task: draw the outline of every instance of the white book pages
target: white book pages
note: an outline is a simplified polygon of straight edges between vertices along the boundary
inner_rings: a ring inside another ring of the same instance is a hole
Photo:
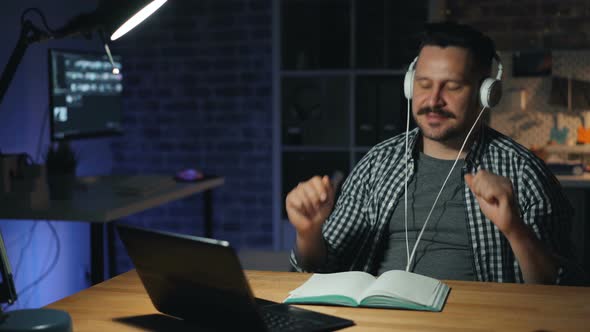
[[[365,272],[351,271],[347,272],[326,274],[315,274],[301,286],[290,292],[291,296],[303,297],[312,296],[341,295],[356,299],[375,281],[375,277]]]
[[[431,306],[434,302],[440,281],[436,279],[417,274],[400,270],[392,270],[382,274],[377,280],[362,296],[363,297],[378,295],[389,295],[389,296],[402,299],[423,305]]]

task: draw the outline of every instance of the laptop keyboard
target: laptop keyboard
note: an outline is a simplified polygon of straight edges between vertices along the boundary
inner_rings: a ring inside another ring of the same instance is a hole
[[[266,310],[262,310],[262,317],[266,325],[270,331],[308,331],[323,325],[322,323],[310,320],[303,319],[284,314],[279,313],[274,311]]]

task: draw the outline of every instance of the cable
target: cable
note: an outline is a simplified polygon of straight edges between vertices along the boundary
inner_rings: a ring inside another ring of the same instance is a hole
[[[51,231],[56,243],[56,251],[53,259],[49,268],[45,271],[35,280],[21,289],[20,292],[16,292],[20,297],[28,291],[39,284],[42,281],[54,270],[57,265],[61,250],[61,245],[59,237],[57,232],[53,224],[49,221],[45,221]],[[14,303],[6,306],[4,309],[9,307],[13,305]]]
[[[56,252],[53,260],[51,264],[47,270],[43,273],[34,281],[25,287],[20,291],[21,295],[38,284],[50,274],[57,265],[61,250],[61,246],[60,242],[59,237],[55,228],[51,222],[45,221],[49,227],[55,239],[56,243]]]
[[[46,271],[52,263],[52,258],[54,255],[54,247],[53,243],[48,244],[47,248],[42,255],[37,255],[35,261],[38,262],[42,262],[42,264],[38,264],[36,268],[37,271]],[[47,286],[43,285],[44,286],[37,285],[36,287],[32,287],[31,291],[24,293],[24,296],[20,297],[20,307],[25,308],[31,307],[31,301],[36,301],[38,297],[37,293],[42,292],[42,289],[46,289]],[[35,304],[32,305],[35,306]]]
[[[7,248],[12,248],[17,245],[25,242],[25,238],[29,236],[29,233],[27,232],[22,232],[17,236],[15,237],[10,239],[10,242],[6,242],[9,241],[5,238],[4,237],[6,249]],[[0,226],[0,232],[2,228]]]
[[[410,103],[408,99],[407,106],[407,117],[406,126],[405,149],[405,178],[404,187],[405,191],[404,198],[404,212],[405,236],[406,246],[407,258],[407,262],[411,261],[410,260],[409,247],[408,233],[407,231],[408,227],[407,214],[408,180],[408,137],[409,133],[410,111]]]
[[[30,8],[25,9],[21,15],[21,25],[24,24],[25,20],[25,16],[30,12],[35,12],[41,19],[44,26],[46,30],[52,34],[56,32],[48,26],[45,16],[40,9],[34,7],[30,7]]]
[[[469,137],[484,111],[487,108],[484,106],[481,110],[479,114],[466,136],[454,162],[444,182],[443,183],[429,212],[419,235],[413,248],[412,253],[406,267],[406,271],[409,272],[410,266],[415,254],[417,247],[432,213],[441,194],[453,170],[456,165],[467,142]],[[406,232],[407,234],[407,227]]]
[[[28,234],[28,238],[26,242],[21,248],[17,262],[15,266],[14,272],[13,275],[13,279],[16,280],[19,269],[20,271],[20,266],[23,260],[22,260],[25,250],[29,247],[32,242],[34,231],[38,224],[37,222],[33,222],[32,226],[31,227],[28,232]],[[7,304],[1,307],[2,311],[4,311],[8,308],[14,304],[14,302],[11,304]],[[8,244],[7,247],[12,247],[12,242],[9,246]],[[22,237],[27,236],[27,235],[24,235],[20,237]],[[17,243],[21,241],[14,241],[15,242]],[[5,282],[7,281],[2,281]]]
[[[112,73],[114,74],[118,74],[120,73],[120,69],[116,67],[116,66],[113,59],[108,42],[103,29],[98,30],[98,35],[101,40],[101,41],[104,46],[105,51],[108,59],[112,67]]]
[[[33,223],[29,231],[29,236],[26,243],[22,246],[19,255],[17,262],[15,266],[14,273],[13,275],[15,280],[17,277],[25,250],[29,247],[32,241],[34,233],[34,231],[38,224],[37,222],[33,222]]]

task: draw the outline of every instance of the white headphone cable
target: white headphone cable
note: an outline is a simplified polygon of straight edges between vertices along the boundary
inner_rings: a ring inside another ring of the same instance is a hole
[[[407,258],[407,262],[410,262],[409,245],[408,234],[407,230],[408,226],[407,217],[407,200],[408,194],[407,196],[408,188],[408,137],[409,133],[410,113],[410,103],[408,99],[407,106],[407,121],[406,126],[405,149],[405,178],[404,187],[405,191],[404,200],[404,212],[405,236],[406,246]]]
[[[417,238],[410,257],[407,262],[406,271],[410,273],[410,267],[416,251],[426,226],[429,220],[439,198],[451,174],[459,159],[468,139],[474,128],[478,122],[486,107],[483,107],[475,121],[466,136],[464,141],[450,170],[438,193],[434,202],[429,212],[422,228]],[[406,190],[405,194],[406,198],[405,203],[405,231],[406,239],[407,251],[409,251],[408,239],[407,218],[407,140],[408,132],[406,132],[406,181],[405,186]],[[409,107],[409,101],[408,103],[408,109]]]

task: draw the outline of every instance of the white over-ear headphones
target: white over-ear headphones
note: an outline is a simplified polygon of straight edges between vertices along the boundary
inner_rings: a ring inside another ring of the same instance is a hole
[[[495,54],[494,58],[498,64],[498,68],[496,78],[487,77],[482,82],[479,91],[480,102],[483,107],[492,108],[498,104],[502,95],[502,86],[501,82],[503,67],[499,55]],[[404,79],[404,94],[407,99],[412,99],[413,93],[413,87],[415,72],[415,67],[418,60],[417,56],[410,65]]]

